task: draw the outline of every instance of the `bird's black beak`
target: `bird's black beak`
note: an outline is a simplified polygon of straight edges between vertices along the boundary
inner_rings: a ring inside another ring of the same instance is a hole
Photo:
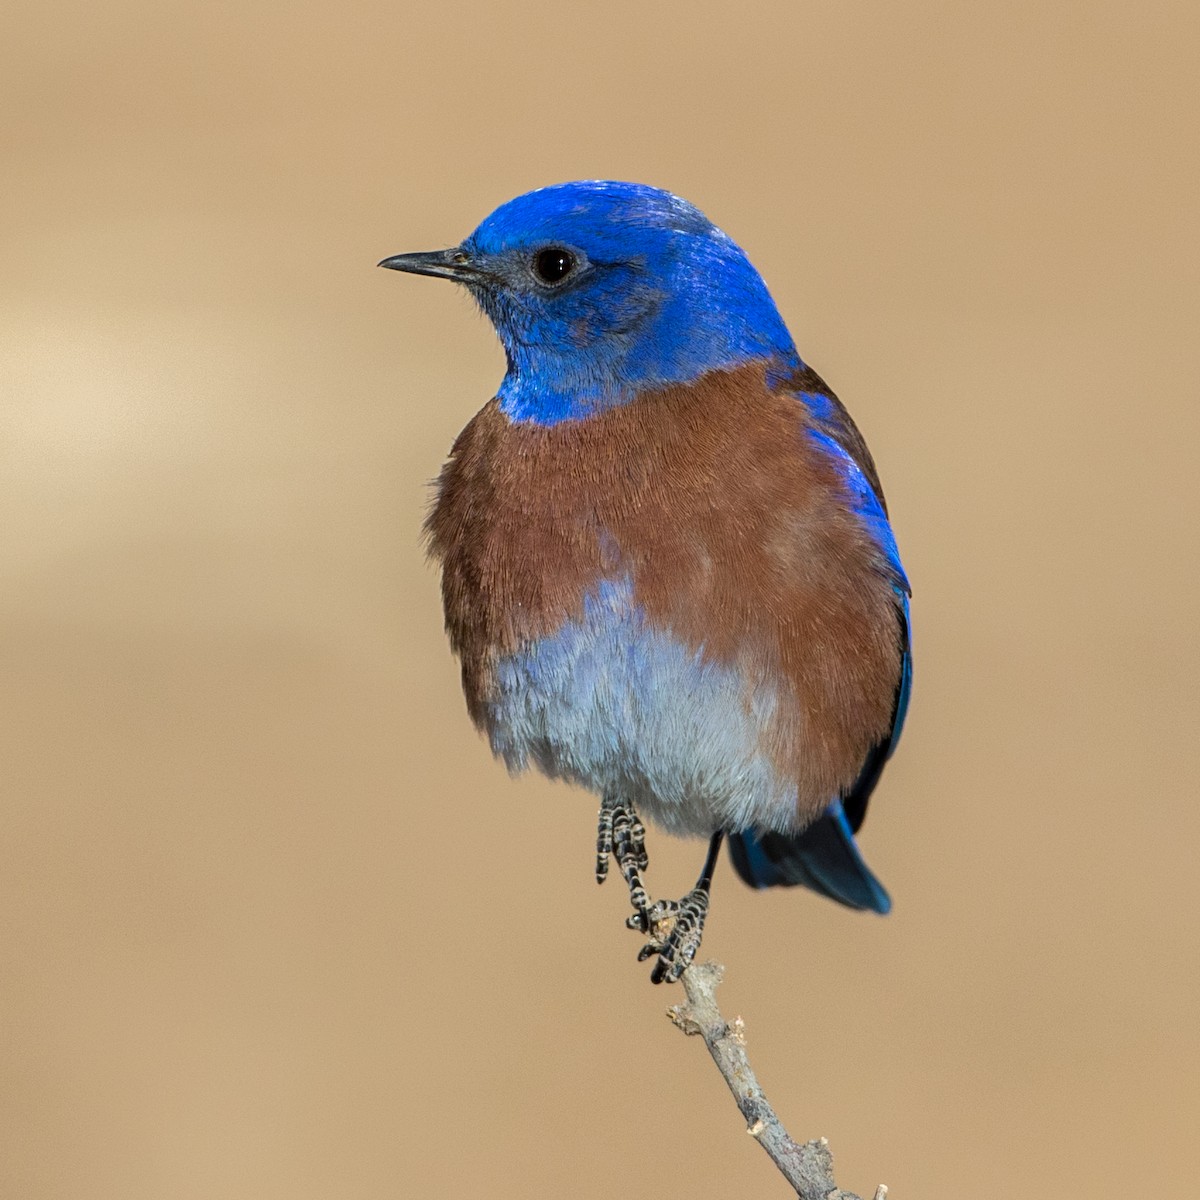
[[[472,260],[471,255],[459,246],[443,250],[402,254],[386,258],[378,263],[379,267],[411,273],[449,279],[463,283],[479,281],[485,273]]]

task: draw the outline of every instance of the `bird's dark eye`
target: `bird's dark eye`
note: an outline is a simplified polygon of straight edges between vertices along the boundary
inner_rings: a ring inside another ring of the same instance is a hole
[[[541,282],[551,285],[559,283],[569,275],[574,268],[576,260],[571,252],[561,246],[550,246],[537,252],[533,260],[533,271]]]

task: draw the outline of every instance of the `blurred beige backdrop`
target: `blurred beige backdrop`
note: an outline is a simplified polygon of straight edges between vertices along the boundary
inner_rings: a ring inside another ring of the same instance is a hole
[[[0,1195],[18,1200],[291,1200],[411,1196],[782,1197],[785,1186],[749,1141],[704,1051],[669,1028],[614,889],[593,884],[594,801],[565,787],[506,777],[468,726],[418,537],[428,483],[457,431],[499,382],[503,358],[487,325],[451,287],[374,270],[380,256],[455,242],[498,202],[533,186],[586,175],[644,180],[685,194],[740,240],[765,274],[804,354],[847,400],[879,460],[915,593],[917,683],[909,730],[873,806],[863,845],[897,900],[890,920],[857,917],[806,894],[752,894],[722,865],[705,949],[729,965],[724,1002],[744,1017],[764,1083],[795,1135],[830,1137],[843,1186],[908,1198],[1186,1195],[1193,1185],[1200,1115],[1200,805],[1197,801],[1198,296],[1197,9],[1185,4],[714,4],[204,3],[23,3],[3,14],[0,269],[2,734]],[[689,886],[702,848],[657,836],[651,846],[656,891]]]

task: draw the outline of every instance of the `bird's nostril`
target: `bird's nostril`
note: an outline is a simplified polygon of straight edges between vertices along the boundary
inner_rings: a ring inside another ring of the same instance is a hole
[[[461,250],[454,253],[452,257],[454,263],[460,265],[464,264],[468,262],[468,256],[466,252]]]

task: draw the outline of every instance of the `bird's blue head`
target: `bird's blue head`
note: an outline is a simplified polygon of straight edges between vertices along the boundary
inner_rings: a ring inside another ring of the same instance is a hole
[[[507,354],[508,370],[499,392],[501,406],[511,419],[550,424],[577,418],[627,401],[641,391],[690,381],[705,373],[757,360],[796,361],[794,345],[761,277],[738,246],[691,204],[668,192],[643,185],[609,181],[579,181],[532,191],[499,207],[461,244],[444,251],[394,256],[379,265],[400,270],[449,278],[466,285],[493,323]]]

